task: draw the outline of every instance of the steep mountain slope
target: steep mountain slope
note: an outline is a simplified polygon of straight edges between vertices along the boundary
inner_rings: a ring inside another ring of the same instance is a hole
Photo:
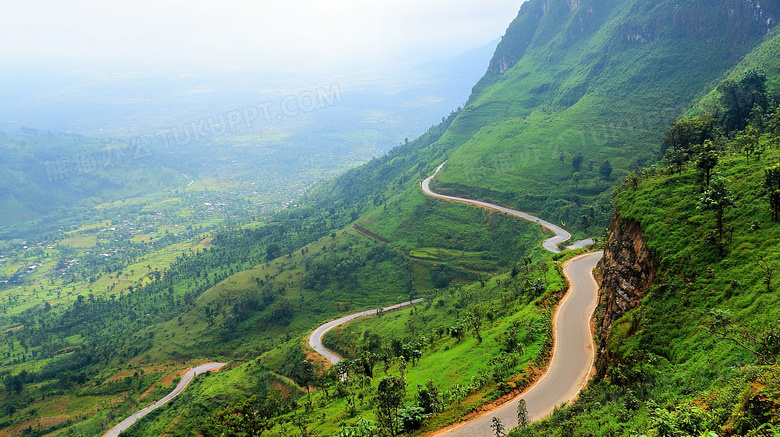
[[[600,345],[596,377],[571,408],[557,411],[549,420],[525,430],[513,430],[511,436],[551,435],[776,436],[780,430],[777,413],[780,402],[780,376],[777,365],[780,353],[778,282],[775,275],[778,267],[778,172],[780,165],[780,108],[770,106],[767,115],[752,116],[745,131],[718,137],[712,144],[694,145],[687,162],[680,170],[670,162],[660,163],[626,179],[618,191],[616,213],[610,225],[611,233],[599,271],[601,276],[601,301],[596,320]],[[780,31],[776,30],[726,75],[732,80],[738,80],[755,67],[767,72],[766,88],[778,91]],[[690,114],[723,114],[724,99],[715,89],[693,105]],[[703,155],[716,156],[708,183]]]
[[[438,189],[501,202],[540,212],[543,217],[572,224],[584,214],[592,215],[600,224],[608,220],[607,195],[612,182],[656,159],[656,144],[670,122],[688,108],[692,99],[718,82],[722,76],[759,42],[780,18],[780,5],[772,3],[741,0],[704,1],[563,1],[533,0],[526,2],[499,45],[485,77],[478,83],[468,104],[453,121],[448,131],[461,137],[439,179]],[[602,167],[608,159],[612,170]]]
[[[148,159],[147,150],[129,146],[110,141],[100,141],[73,134],[60,134],[24,129],[18,133],[0,133],[0,149],[4,158],[0,164],[0,234],[4,233],[3,226],[52,214],[60,207],[65,205],[76,208],[90,204],[89,200],[127,198],[152,189],[165,190],[183,185],[185,180],[177,171],[156,160]]]
[[[767,191],[771,168],[780,168],[780,152],[776,146],[780,132],[776,129],[760,137],[761,156],[747,160],[739,141],[723,141],[716,149],[719,159],[708,191],[703,173],[692,165],[680,173],[661,167],[648,169],[642,176],[627,182],[618,198],[617,212],[601,270],[602,302],[597,320],[600,326],[598,374],[572,408],[556,412],[551,419],[527,431],[516,431],[511,435],[568,435],[599,436],[624,435],[695,436],[703,435],[738,436],[776,436],[780,428],[777,412],[780,405],[780,376],[777,365],[780,354],[780,333],[777,320],[780,309],[777,278],[780,223],[773,218]],[[724,238],[718,237],[718,209],[706,206],[717,192],[722,192]]]
[[[209,433],[220,434],[211,424],[265,409],[263,419],[285,436],[295,427],[316,435],[316,419],[329,410],[302,404],[304,391],[279,373],[307,387],[315,378],[302,346],[308,331],[322,319],[430,292],[430,311],[445,321],[440,327],[428,326],[432,314],[410,310],[392,329],[406,336],[381,339],[380,349],[428,344],[426,362],[448,360],[466,331],[491,330],[489,344],[470,356],[474,368],[492,368],[491,397],[529,382],[533,369],[514,379],[507,368],[520,360],[498,359],[485,351],[508,349],[542,366],[546,359],[548,320],[561,286],[554,261],[546,260],[530,240],[543,240],[537,227],[462,205],[444,205],[419,193],[419,181],[448,159],[434,189],[512,205],[571,228],[583,222],[580,235],[592,230],[583,214],[604,225],[611,216],[610,190],[625,173],[656,159],[661,137],[671,120],[690,107],[695,97],[712,89],[763,37],[776,21],[778,4],[743,1],[528,1],[510,28],[467,105],[419,138],[311,190],[299,204],[250,227],[221,230],[202,253],[188,253],[144,287],[117,300],[88,299],[65,309],[48,310],[41,304],[25,312],[11,331],[2,333],[16,364],[6,375],[9,386],[21,389],[4,396],[3,426],[22,429],[42,415],[60,417],[50,428],[71,427],[72,432],[94,433],[120,418],[115,415],[148,403],[171,382],[164,365],[179,368],[184,360],[221,359],[235,361],[219,376],[194,383],[192,398],[175,401],[137,435],[186,434],[190,425],[210,428]],[[707,284],[696,285],[695,294],[676,295],[689,277],[663,265],[674,289],[652,309],[654,318],[646,318],[643,310],[631,312],[647,291],[630,296],[628,306],[613,299],[604,319],[615,329],[603,333],[602,380],[581,398],[586,402],[542,425],[552,435],[618,435],[662,428],[654,417],[690,417],[692,408],[707,402],[709,371],[693,375],[708,364],[700,353],[688,368],[680,368],[705,337],[688,323],[698,315],[691,307],[717,303]],[[705,237],[687,239],[702,232],[705,214],[694,215],[689,198],[673,222],[681,228],[674,241],[665,237],[657,215],[653,232],[662,242],[647,240],[648,251],[643,251],[636,228],[660,195],[669,214],[678,210],[675,200],[698,189],[690,168],[672,193],[650,189],[668,182],[665,175],[649,176],[633,194],[623,194],[621,212],[629,223],[611,253],[635,243],[640,256],[615,259],[615,265],[644,261],[662,245],[702,247]],[[377,402],[371,384],[357,383],[325,392],[323,403],[346,405]],[[636,392],[657,367],[671,374],[653,404],[639,405]],[[447,399],[470,398],[433,420],[444,425],[487,400],[455,386]],[[727,366],[749,362],[749,354],[717,347]],[[701,257],[682,250],[675,260],[683,263],[686,254],[718,271],[711,249]],[[330,420],[348,436],[353,421],[348,412]],[[657,334],[677,322],[662,319],[667,313],[687,322],[685,329]],[[71,396],[81,399],[63,415],[56,407]],[[429,341],[433,330],[448,342],[440,351]],[[482,387],[488,379],[463,373],[462,378]],[[482,297],[496,309],[512,309],[513,317],[484,308]],[[406,362],[387,363],[388,369],[404,374]],[[649,272],[637,269],[650,283],[658,276],[652,265]],[[735,179],[749,169],[735,165],[730,170]],[[751,233],[740,252],[756,244]],[[315,381],[315,385],[339,384],[337,379]],[[765,44],[757,58],[773,55]],[[697,270],[696,278],[707,278],[710,270]],[[116,406],[110,412],[98,408],[106,402]],[[772,295],[759,303],[775,307]],[[509,319],[527,313],[526,323]],[[410,389],[405,402],[418,402]],[[743,306],[757,293],[755,283]],[[515,350],[523,337],[527,351]],[[68,327],[66,339],[60,338],[63,324]],[[777,229],[766,227],[767,240]],[[689,375],[698,379],[687,388]],[[361,341],[376,343],[370,334]],[[670,406],[686,404],[679,412]]]

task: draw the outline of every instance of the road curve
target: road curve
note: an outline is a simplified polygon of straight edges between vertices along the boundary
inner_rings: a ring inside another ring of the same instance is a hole
[[[553,355],[546,373],[529,389],[511,401],[481,415],[473,420],[433,434],[433,436],[464,437],[489,437],[494,435],[491,425],[493,416],[499,418],[507,430],[517,426],[517,405],[520,398],[526,401],[528,416],[532,422],[548,416],[556,406],[566,403],[576,397],[589,378],[594,359],[595,347],[590,329],[590,320],[597,303],[597,292],[598,286],[591,272],[602,256],[603,252],[595,252],[573,258],[564,264],[564,273],[570,282],[570,289],[557,309],[553,322],[555,329]]]
[[[590,329],[590,320],[597,304],[598,285],[591,274],[604,252],[596,252],[575,257],[564,264],[564,273],[570,284],[570,288],[557,310],[553,321],[554,331],[553,354],[547,372],[529,389],[511,401],[485,413],[470,421],[432,434],[436,436],[467,437],[489,437],[494,435],[491,425],[494,417],[498,417],[507,429],[517,426],[517,405],[520,398],[526,401],[529,420],[536,421],[550,414],[556,406],[570,401],[578,394],[589,378],[595,355],[595,346]],[[430,189],[429,183],[446,162],[439,165],[433,175],[422,181],[421,188],[426,195],[447,200],[470,204],[496,210],[534,222],[554,232],[556,236],[543,241],[543,247],[552,253],[559,253],[558,244],[570,239],[571,235],[560,227],[526,213],[485,202],[438,194]],[[564,249],[581,248],[593,244],[592,238],[578,241]]]
[[[194,377],[203,373],[220,368],[227,363],[219,363],[213,362],[198,366],[188,371],[182,378],[177,386],[167,395],[161,399],[128,417],[106,433],[103,437],[117,437],[124,431],[131,426],[137,421],[155,409],[165,404],[180,394],[190,383]]]
[[[334,352],[326,348],[322,343],[322,338],[325,333],[342,324],[360,317],[368,316],[376,314],[379,310],[373,309],[354,313],[326,323],[314,330],[310,336],[308,342],[311,347],[318,353],[326,358],[331,364],[335,364],[342,360],[340,356]],[[411,304],[421,302],[422,298],[389,306],[381,309],[384,311],[389,311],[401,308]]]
[[[433,197],[463,203],[470,204],[502,212],[534,222],[555,233],[555,236],[545,240],[542,244],[545,249],[554,253],[561,253],[557,245],[572,238],[571,234],[562,228],[549,222],[524,212],[486,202],[444,195],[433,192],[429,186],[431,181],[446,163],[446,161],[437,167],[433,175],[425,179],[421,183],[422,191],[427,195]],[[593,244],[592,238],[575,242],[572,246],[566,246],[566,250],[584,247]]]

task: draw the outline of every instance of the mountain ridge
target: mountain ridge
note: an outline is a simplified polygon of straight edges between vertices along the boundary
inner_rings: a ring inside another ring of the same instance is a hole
[[[683,165],[676,179],[663,164],[642,171],[657,161],[668,126],[741,65],[744,56],[762,48],[770,58],[777,5],[735,0],[670,2],[532,0],[524,3],[465,107],[453,112],[419,138],[307,191],[296,205],[252,223],[221,229],[195,253],[183,253],[169,269],[149,271],[143,285],[121,297],[85,296],[65,308],[47,309],[40,299],[12,317],[8,352],[17,361],[3,380],[20,391],[3,398],[19,413],[2,416],[3,423],[21,430],[37,412],[56,413],[46,402],[60,402],[71,396],[115,402],[116,411],[130,412],[146,399],[133,394],[165,389],[166,373],[186,360],[216,359],[233,362],[222,373],[196,381],[186,394],[138,424],[130,435],[197,432],[216,435],[236,417],[253,417],[252,425],[283,434],[297,428],[303,433],[377,434],[371,419],[384,420],[375,405],[379,379],[404,378],[420,384],[404,392],[404,428],[431,431],[509,391],[521,389],[550,356],[549,317],[564,289],[557,258],[541,254],[542,231],[500,215],[427,199],[417,185],[441,162],[448,161],[433,189],[527,210],[571,230],[576,238],[593,235],[613,217],[613,188],[618,187],[620,208],[643,232],[627,225],[631,239],[615,234],[610,258],[627,268],[607,281],[602,313],[609,330],[600,334],[600,376],[570,409],[560,409],[536,429],[551,435],[623,435],[651,430],[669,436],[693,435],[729,422],[722,415],[772,410],[771,394],[742,388],[743,404],[709,390],[706,379],[738,384],[737,367],[749,362],[748,352],[733,355],[722,345],[713,349],[730,367],[708,369],[704,361],[692,361],[693,370],[681,366],[712,339],[687,324],[681,332],[662,316],[700,303],[749,315],[746,309],[726,306],[716,294],[725,293],[714,247],[705,246],[710,215],[695,208],[693,197],[676,206],[671,201],[703,188],[693,165]],[[355,359],[332,372],[314,373],[303,338],[319,319],[426,294],[426,306],[364,321],[370,327],[344,331],[338,340],[354,349]],[[641,283],[630,285],[638,290],[620,302],[615,284],[648,274],[631,268],[663,245],[670,245],[660,261],[680,263],[682,275],[663,264],[669,284],[645,294]],[[97,413],[72,425],[71,430],[93,434],[119,418],[97,407]],[[671,242],[663,237],[663,219],[649,214],[663,200],[670,214],[682,208],[688,216],[673,215],[679,237]],[[727,138],[716,144],[733,177],[740,174],[741,150]],[[739,216],[741,244],[732,250],[748,253],[753,236],[773,231],[765,218],[755,231]],[[684,256],[694,256],[681,242],[703,250],[713,272],[686,267]],[[704,409],[710,395],[725,399],[721,411]],[[688,376],[696,377],[695,394],[667,389],[685,386]],[[350,384],[340,387],[336,371],[350,375]],[[668,382],[655,401],[647,393]],[[778,69],[770,68],[769,84],[777,84]],[[448,374],[447,359],[464,366]],[[752,168],[748,180],[756,184],[761,172]],[[682,423],[690,417],[702,419],[695,427]],[[384,378],[374,368],[381,360],[385,365]],[[636,248],[641,234],[650,249]],[[769,293],[760,302],[775,304]],[[749,182],[735,178],[741,190]],[[695,313],[681,311],[679,321]],[[67,325],[67,345],[60,328]]]

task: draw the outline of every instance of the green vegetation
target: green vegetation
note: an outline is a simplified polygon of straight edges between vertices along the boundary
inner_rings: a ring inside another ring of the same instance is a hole
[[[514,257],[522,258],[531,246],[538,244],[540,231],[531,223],[465,206],[416,197],[415,203],[402,202],[420,188],[412,181],[390,208],[379,210],[378,216],[396,218],[385,212],[412,207],[419,209],[415,219],[438,224],[439,229],[404,226],[386,236],[402,239],[396,247],[393,240],[363,234],[352,228],[334,231],[352,221],[354,209],[332,207],[325,211],[302,207],[279,212],[271,220],[223,230],[192,247],[173,242],[166,249],[173,257],[158,268],[129,259],[120,269],[106,269],[119,293],[94,293],[88,288],[73,296],[74,305],[37,305],[9,313],[8,326],[16,328],[4,333],[9,376],[27,372],[21,390],[12,392],[3,402],[10,407],[9,425],[22,426],[39,413],[37,397],[64,399],[79,395],[93,385],[103,385],[128,364],[151,373],[156,363],[180,363],[195,358],[247,360],[269,351],[262,361],[265,368],[300,380],[300,370],[289,357],[301,355],[300,342],[320,322],[350,311],[394,303],[439,287],[471,281],[508,263]],[[107,394],[87,397],[92,405],[113,404],[111,416],[104,416],[97,407],[84,420],[64,414],[56,423],[89,434],[91,427],[118,419],[139,404],[131,399],[119,402]],[[67,241],[89,242],[92,236],[101,245],[100,233],[126,232],[123,243],[151,235],[125,231],[133,222],[108,231],[102,222],[79,226],[65,235]],[[412,251],[423,249],[448,252],[447,260],[407,257],[405,247]],[[64,371],[80,375],[76,384],[69,384],[56,377]],[[147,391],[151,382],[138,383],[136,390]],[[52,277],[42,275],[40,280],[50,284]],[[479,250],[467,254],[465,247]],[[104,284],[98,275],[95,284]],[[148,217],[161,219],[155,212]],[[152,260],[153,252],[143,256]],[[54,281],[51,290],[59,289]]]
[[[725,435],[770,435],[778,432],[777,253],[779,198],[778,30],[770,30],[765,17],[778,17],[777,5],[733,7],[728,0],[703,5],[690,1],[531,1],[525,2],[468,103],[420,136],[359,167],[309,188],[315,182],[351,165],[328,169],[319,161],[276,153],[290,139],[278,132],[230,139],[213,163],[196,148],[139,160],[116,143],[30,131],[0,136],[9,157],[0,170],[0,280],[0,381],[0,428],[18,434],[97,435],[172,388],[181,369],[212,359],[231,362],[222,372],[198,378],[184,394],[131,429],[127,435],[294,435],[372,436],[431,431],[531,382],[549,358],[551,313],[564,287],[556,261],[538,246],[546,233],[535,224],[490,211],[428,198],[420,193],[419,182],[446,160],[433,189],[503,204],[535,213],[572,231],[579,239],[610,221],[616,201],[620,217],[640,224],[658,269],[657,280],[640,306],[624,315],[603,338],[599,375],[571,408],[557,410],[549,420],[511,432],[515,435],[698,435],[712,431]],[[320,323],[346,313],[409,300],[425,296],[424,304],[350,323],[326,337],[326,343],[348,359],[327,369],[306,346],[306,336]],[[86,157],[97,150],[126,163],[84,161],[65,178],[56,163],[60,157]],[[684,112],[691,117],[668,125]]]
[[[487,277],[469,285],[457,284],[426,294],[426,302],[405,309],[357,320],[325,336],[326,345],[342,353],[348,359],[315,374],[300,350],[300,339],[290,348],[271,350],[257,360],[223,373],[225,378],[236,378],[228,375],[265,375],[277,355],[291,366],[286,371],[303,387],[312,384],[319,388],[315,391],[267,395],[262,392],[257,397],[275,396],[285,399],[290,407],[263,416],[263,426],[272,435],[282,435],[294,428],[311,435],[334,435],[347,432],[355,427],[382,429],[388,428],[433,430],[501,395],[519,390],[530,384],[547,362],[551,346],[551,316],[564,285],[558,263],[548,261],[515,267],[505,274]],[[214,406],[207,412],[194,399],[207,399],[214,405],[234,405],[231,395],[196,394],[193,388],[190,395],[174,400],[166,410],[135,429],[133,435],[155,435],[160,431],[195,430],[206,435],[215,435],[236,424],[220,421],[221,407]],[[215,434],[209,423],[221,423],[222,428]]]
[[[683,141],[674,141],[689,157],[680,164],[670,152],[666,163],[651,167],[626,179],[617,196],[617,213],[622,220],[638,223],[657,269],[654,282],[640,305],[615,321],[605,338],[599,360],[601,372],[570,408],[556,410],[551,418],[509,435],[596,436],[649,434],[663,436],[773,436],[780,431],[776,410],[780,404],[780,374],[777,367],[780,352],[778,283],[774,274],[780,264],[780,225],[774,211],[774,172],[780,160],[777,131],[761,121],[776,117],[780,108],[769,106],[762,110],[742,113],[748,120],[724,117],[717,126],[707,121],[705,132],[694,133],[697,139],[682,147]],[[702,126],[702,118],[677,121],[666,138],[678,137],[682,126]],[[754,158],[747,161],[742,139],[746,134],[755,137]],[[712,153],[718,158],[713,166],[689,165]],[[727,136],[722,133],[739,124],[745,131]],[[767,99],[766,89],[760,95],[749,98]],[[756,77],[751,71],[743,77]]]
[[[706,8],[694,2],[659,1],[649,5],[645,0],[593,2],[551,2],[531,0],[523,4],[520,13],[497,48],[489,70],[439,143],[445,147],[457,143],[433,188],[443,193],[460,194],[533,212],[550,221],[575,225],[586,214],[599,226],[607,224],[612,212],[610,201],[612,182],[657,160],[657,143],[672,121],[685,111],[696,97],[722,78],[734,64],[760,42],[766,33],[766,24],[747,15],[728,17],[726,11],[734,8],[729,1],[710,2]],[[735,88],[751,90],[752,82]],[[747,6],[737,14],[752,14]],[[770,52],[765,52],[770,63],[775,63]]]

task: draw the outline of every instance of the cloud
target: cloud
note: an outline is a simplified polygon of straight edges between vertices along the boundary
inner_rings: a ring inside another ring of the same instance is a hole
[[[232,0],[219,2],[196,0],[162,2],[158,0],[116,1],[73,0],[66,2],[29,0],[11,3],[0,17],[0,37],[6,44],[0,48],[0,56],[13,59],[87,59],[98,62],[116,62],[170,65],[183,64],[209,65],[214,68],[231,69],[249,65],[279,69],[318,69],[339,70],[338,66],[351,67],[368,64],[387,64],[453,55],[484,44],[502,34],[519,9],[522,0],[432,0],[424,1],[400,0],[381,2],[350,0],[319,1],[307,0],[266,1]]]

